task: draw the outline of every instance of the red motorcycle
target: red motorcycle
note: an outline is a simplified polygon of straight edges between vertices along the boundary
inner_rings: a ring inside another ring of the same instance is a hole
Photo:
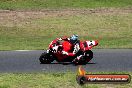
[[[96,46],[98,45],[98,41],[94,40],[90,41],[78,41],[77,43],[73,44],[70,42],[66,40],[62,40],[56,39],[54,40],[50,43],[49,48],[47,51],[47,52],[42,53],[39,59],[42,64],[49,64],[55,60],[58,62],[65,63],[65,62],[69,62],[77,65],[78,64],[87,64],[93,57],[93,52],[91,51],[92,47]]]

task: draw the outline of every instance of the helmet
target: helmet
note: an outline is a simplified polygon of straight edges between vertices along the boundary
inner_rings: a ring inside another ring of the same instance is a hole
[[[78,35],[75,34],[71,36],[70,39],[71,40],[75,41],[78,40]]]

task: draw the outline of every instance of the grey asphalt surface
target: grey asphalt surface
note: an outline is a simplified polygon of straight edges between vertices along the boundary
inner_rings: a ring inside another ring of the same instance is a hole
[[[54,62],[51,64],[40,64],[39,59],[38,59],[42,52],[45,52],[42,50],[38,50],[36,51],[0,51],[0,72],[4,73],[7,72],[14,72],[12,73],[17,72],[30,72],[28,73],[37,72],[60,72],[73,71],[77,71],[78,66],[75,66],[71,64],[65,65],[55,62]],[[93,49],[94,57],[87,65],[83,65],[83,67],[86,71],[91,72],[107,71],[108,72],[113,71],[111,72],[122,71],[132,71],[132,49]]]

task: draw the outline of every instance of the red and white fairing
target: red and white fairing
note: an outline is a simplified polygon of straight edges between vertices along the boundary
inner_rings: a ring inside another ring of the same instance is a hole
[[[88,41],[80,42],[80,46],[81,50],[86,51],[87,50],[91,50],[92,48],[93,47],[98,45],[98,41],[96,40],[91,40],[93,41]]]
[[[69,41],[69,38],[65,37],[66,38],[58,38],[54,40],[50,43],[49,48],[50,50],[52,48],[54,51],[54,55],[59,59],[57,60],[61,61],[65,58],[69,56],[75,56],[76,54],[79,50],[84,51],[91,50],[92,48],[93,47],[98,45],[98,41],[94,40],[90,41],[79,41],[81,42],[74,44],[76,45],[72,45]],[[56,44],[58,40],[59,41],[63,41],[62,40],[64,41],[60,44]],[[58,51],[59,47],[60,47],[64,48],[60,51]],[[74,46],[74,50],[71,51],[71,50]],[[48,50],[47,51],[48,53]]]

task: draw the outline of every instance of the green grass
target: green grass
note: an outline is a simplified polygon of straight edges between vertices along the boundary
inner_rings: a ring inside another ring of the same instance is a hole
[[[57,37],[61,37],[61,36],[65,35],[69,36],[73,34],[78,34],[82,40],[96,39],[99,40],[99,46],[95,48],[132,48],[131,44],[132,42],[131,37],[132,39],[132,14],[123,11],[115,12],[114,14],[110,12],[103,12],[106,10],[99,11],[99,13],[88,14],[86,10],[86,12],[80,9],[95,8],[112,8],[120,8],[124,7],[127,8],[132,7],[132,1],[130,0],[0,0],[0,9],[15,10],[27,10],[29,11],[43,9],[60,9],[60,13],[50,11],[40,13],[38,12],[29,13],[19,12],[13,13],[7,12],[6,14],[1,13],[0,20],[0,50],[6,50],[27,49],[31,49],[29,50],[38,49],[46,49],[51,41]],[[70,9],[74,8],[79,9],[79,11],[74,13],[75,12],[66,12],[61,9]]]
[[[66,88],[130,88],[132,87],[132,83],[126,84],[86,84],[82,86],[81,87],[78,83],[77,85],[76,78],[76,73],[71,72],[67,72],[65,73],[31,73],[33,74],[27,73],[0,73],[0,88],[63,88],[61,87]],[[105,72],[95,72],[98,73],[107,74],[112,74],[110,73],[118,74],[116,73],[121,74],[125,72],[109,72],[111,73]],[[126,73],[129,73],[132,77],[132,73],[128,72]]]
[[[32,12],[28,14],[25,12],[26,13],[20,12],[16,12],[16,18],[18,19],[14,19],[14,16],[10,15],[10,13],[3,15],[2,19],[5,19],[0,22],[0,50],[8,50],[27,49],[31,49],[29,50],[38,49],[47,49],[48,45],[51,41],[57,37],[68,36],[69,36],[73,34],[77,34],[79,35],[81,40],[89,40],[94,39],[99,40],[99,46],[95,47],[97,48],[132,48],[131,43],[132,45],[132,13],[126,13],[122,11],[121,12],[109,13],[102,12],[98,13],[86,14],[88,13],[81,14],[81,12],[68,13],[64,11],[62,11],[59,13],[56,12],[53,14],[49,12],[47,14],[49,15],[45,15],[44,16],[45,12],[40,13],[38,12]],[[35,16],[34,13],[38,13]]]
[[[14,10],[17,9],[46,9],[44,8],[53,9],[72,8],[90,8],[105,7],[128,7],[132,6],[132,1],[130,0],[0,0],[0,9]]]

